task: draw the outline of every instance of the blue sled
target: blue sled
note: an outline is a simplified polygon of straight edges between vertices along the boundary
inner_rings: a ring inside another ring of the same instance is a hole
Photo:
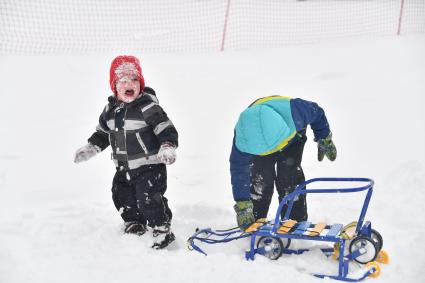
[[[298,185],[293,192],[287,195],[279,204],[274,221],[268,221],[264,219],[260,219],[245,230],[241,230],[237,227],[226,230],[198,229],[188,240],[188,248],[206,255],[208,254],[196,244],[197,241],[209,244],[223,243],[244,238],[250,237],[250,249],[245,253],[246,260],[254,260],[257,253],[275,261],[283,254],[302,254],[310,249],[289,249],[291,239],[330,242],[334,245],[320,250],[327,255],[335,255],[339,266],[338,275],[312,274],[319,278],[329,278],[351,282],[357,282],[379,273],[379,266],[375,261],[382,247],[382,237],[376,230],[372,229],[370,222],[364,219],[371,197],[374,183],[372,179],[362,178],[315,178]],[[320,223],[314,224],[308,221],[297,222],[289,218],[295,200],[302,194],[356,193],[366,191],[366,194],[358,221],[353,223],[356,228],[348,238],[343,224],[330,224]],[[351,182],[362,183],[365,185],[349,188],[323,189],[307,189],[307,185],[319,182]],[[361,264],[367,264],[365,273],[358,278],[348,278],[348,271],[349,263],[353,260]],[[280,215],[285,204],[287,208],[284,216]],[[348,244],[348,253],[346,248]]]

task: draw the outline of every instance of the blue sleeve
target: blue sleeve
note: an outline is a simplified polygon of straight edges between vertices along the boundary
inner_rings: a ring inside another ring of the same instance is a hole
[[[292,115],[297,131],[299,131],[307,127],[307,125],[310,125],[315,137],[315,141],[325,138],[330,134],[330,128],[328,122],[323,109],[316,103],[297,98],[295,99],[291,99],[291,109]]]
[[[242,152],[237,149],[234,140],[233,141],[232,149],[230,157],[230,167],[231,179],[234,201],[245,200],[250,200],[250,167],[251,159],[252,155],[247,153]]]

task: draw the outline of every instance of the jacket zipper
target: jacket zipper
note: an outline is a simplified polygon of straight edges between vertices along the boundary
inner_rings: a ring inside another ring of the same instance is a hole
[[[145,153],[147,159],[149,159],[149,157],[147,155],[148,152],[146,146],[143,142],[141,138],[139,133],[136,133],[136,137],[143,150]]]
[[[126,152],[127,166],[129,166],[128,153],[127,149],[128,150],[127,142],[126,138],[127,140],[126,134],[127,134],[125,129],[125,125],[127,112],[127,108],[124,103],[121,103],[120,107],[124,108],[125,112],[124,113],[123,129],[124,139],[124,143],[126,148],[125,149]]]

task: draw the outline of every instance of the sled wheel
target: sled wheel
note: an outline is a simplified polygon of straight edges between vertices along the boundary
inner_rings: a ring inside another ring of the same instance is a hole
[[[388,253],[384,250],[381,250],[378,254],[376,260],[378,262],[384,264],[389,264],[390,260]]]
[[[371,261],[366,264],[366,268],[370,270],[370,269],[374,268],[375,270],[374,272],[369,275],[369,277],[375,278],[379,276],[381,272],[381,269],[379,264],[375,261]]]
[[[272,260],[276,260],[282,255],[284,248],[288,247],[290,243],[290,239],[287,239],[286,247],[284,247],[284,246],[281,239],[273,237],[268,236],[264,236],[259,239],[259,240],[257,244],[257,248],[264,248],[264,252],[263,255],[268,258]]]
[[[371,238],[376,244],[378,251],[378,252],[382,249],[383,245],[383,239],[380,233],[377,231],[373,229],[371,229]]]
[[[275,238],[277,239],[281,241],[283,248],[284,249],[290,248],[289,247],[291,243],[291,239],[287,238]],[[257,249],[259,246],[260,241],[264,238],[274,238],[274,237],[267,236],[263,236],[261,237],[260,237],[257,243]]]
[[[377,256],[378,252],[378,250],[375,241],[374,242],[371,238],[364,236],[359,236],[355,238],[354,238],[350,244],[349,248],[349,252],[352,253],[357,250],[361,250],[362,254],[353,259],[355,260],[355,261],[362,264],[366,264],[367,263],[375,260]]]

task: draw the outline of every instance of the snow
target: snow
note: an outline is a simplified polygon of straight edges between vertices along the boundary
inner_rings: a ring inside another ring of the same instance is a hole
[[[168,250],[157,251],[150,248],[153,238],[149,232],[141,237],[122,234],[122,221],[111,200],[111,183],[115,169],[108,149],[87,162],[79,164],[73,164],[74,151],[83,145],[96,127],[98,119],[110,93],[108,81],[109,64],[117,54],[10,56],[0,57],[0,94],[3,104],[0,114],[2,129],[0,152],[0,282],[176,282],[275,282],[279,280],[305,282],[323,282],[308,273],[337,273],[337,264],[317,250],[298,256],[286,256],[274,262],[259,256],[252,263],[244,260],[244,250],[248,248],[248,239],[219,246],[203,246],[210,256],[186,250],[186,240],[198,227],[229,228],[235,225],[228,161],[234,127],[239,113],[258,97],[277,94],[315,101],[324,108],[331,126],[338,153],[336,162],[317,162],[317,149],[310,130],[303,158],[303,168],[307,178],[327,176],[373,178],[376,184],[366,219],[384,236],[384,248],[391,256],[392,264],[382,267],[382,275],[376,279],[366,279],[371,282],[419,282],[425,267],[423,252],[425,185],[425,115],[423,109],[425,105],[425,36],[404,36],[348,40],[256,51],[192,54],[132,54],[139,57],[147,84],[156,90],[161,104],[179,131],[180,139],[176,163],[168,167],[168,190],[166,195],[174,215],[172,224],[177,240]],[[311,220],[347,224],[358,217],[364,195],[308,196],[309,215]],[[275,198],[268,217],[273,218],[278,203]],[[296,242],[294,246],[303,247],[312,243]],[[359,268],[353,265],[351,275],[358,274]]]

